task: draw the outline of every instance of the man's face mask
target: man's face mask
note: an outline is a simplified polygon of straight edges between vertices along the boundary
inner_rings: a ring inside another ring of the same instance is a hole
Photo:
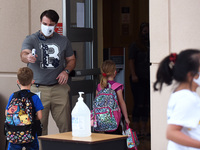
[[[55,26],[48,26],[41,24],[41,30],[43,34],[47,37],[48,37],[52,34],[53,34]]]

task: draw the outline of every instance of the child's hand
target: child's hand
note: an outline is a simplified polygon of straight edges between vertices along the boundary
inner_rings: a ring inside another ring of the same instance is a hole
[[[129,126],[130,122],[129,118],[125,118],[126,124],[128,124]]]

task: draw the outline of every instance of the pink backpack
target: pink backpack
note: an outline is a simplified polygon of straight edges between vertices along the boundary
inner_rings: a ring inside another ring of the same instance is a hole
[[[101,88],[99,83],[97,87],[101,89],[96,96],[93,102],[93,106],[92,115],[94,130],[100,132],[104,131],[109,132],[115,131],[118,127],[121,119],[121,111],[119,106],[118,101],[117,95],[115,91],[118,87],[123,86],[122,84],[116,83],[115,83],[111,86],[112,85],[108,83],[109,87],[107,88],[102,89]]]

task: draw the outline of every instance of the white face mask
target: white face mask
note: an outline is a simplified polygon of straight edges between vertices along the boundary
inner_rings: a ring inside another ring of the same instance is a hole
[[[199,76],[196,80],[194,77],[193,81],[197,84],[198,84],[199,87],[200,85],[200,73],[199,71]]]
[[[47,37],[48,37],[53,34],[55,26],[48,26],[41,24],[41,30],[43,34]]]

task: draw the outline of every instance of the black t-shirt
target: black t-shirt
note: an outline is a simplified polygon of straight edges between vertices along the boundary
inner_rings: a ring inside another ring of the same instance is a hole
[[[141,46],[138,45],[134,43],[132,44],[131,45],[129,49],[129,60],[132,59],[134,60],[135,70],[135,72],[137,76],[139,79],[140,80],[149,80],[150,76],[150,68],[149,51],[149,47]]]

